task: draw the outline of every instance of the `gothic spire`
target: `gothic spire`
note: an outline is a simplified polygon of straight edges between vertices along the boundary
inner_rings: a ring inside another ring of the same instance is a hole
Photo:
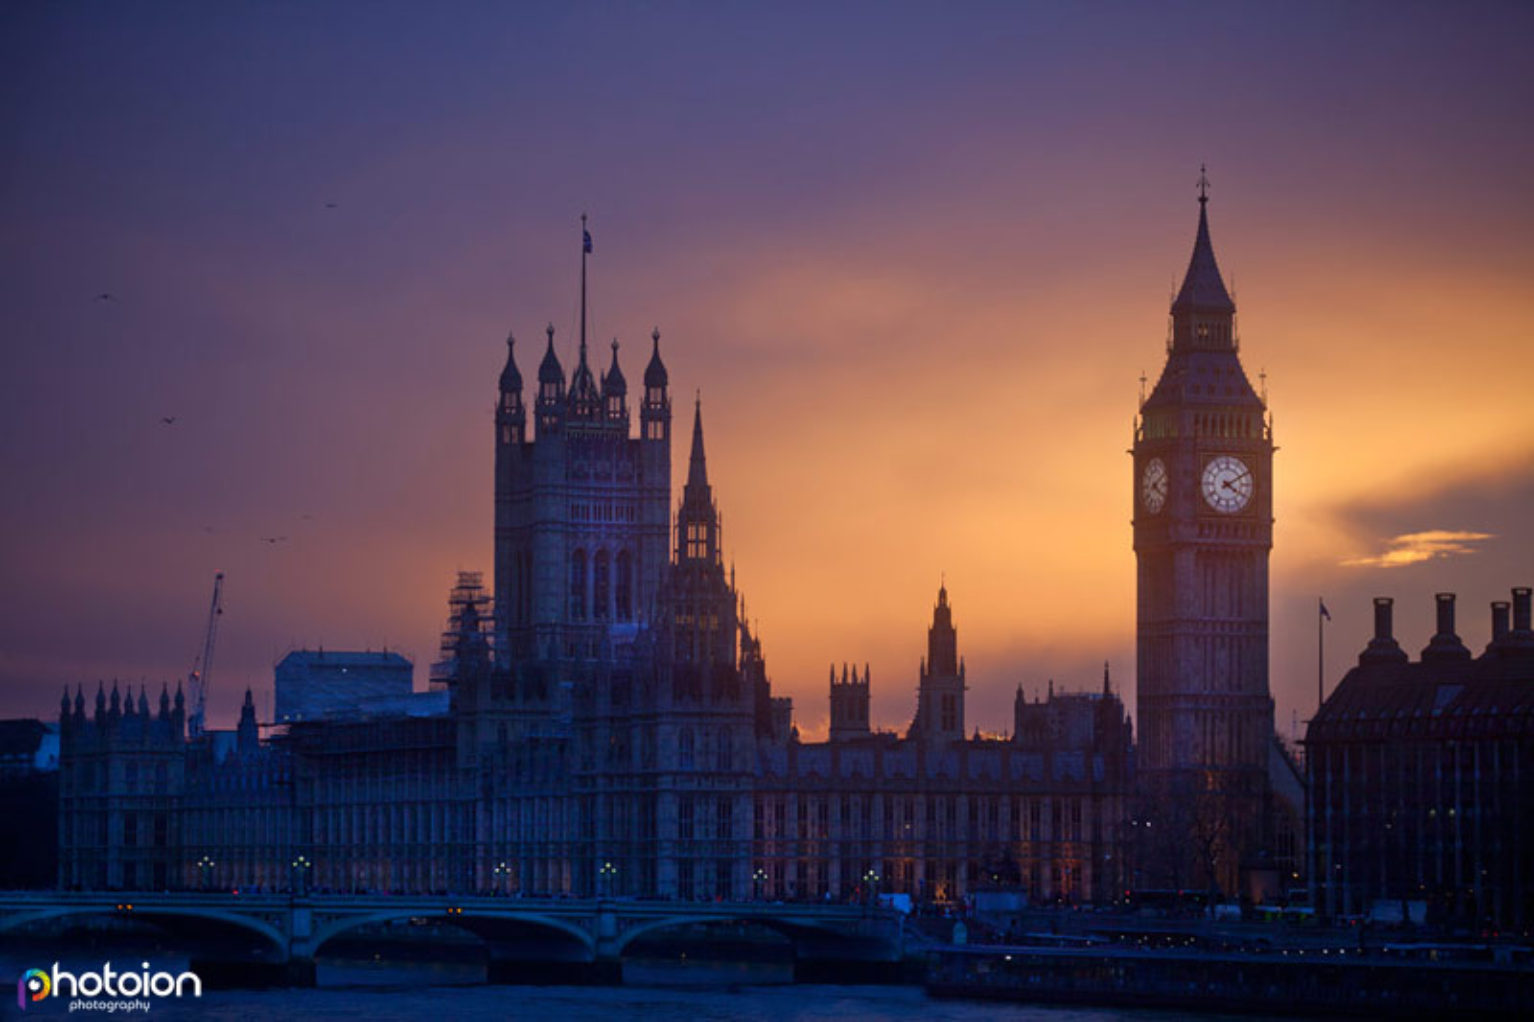
[[[697,486],[706,490],[708,485],[704,447],[703,428],[701,417],[701,395],[695,399],[695,417],[687,483],[685,488],[690,490]]]
[[[1200,209],[1199,220],[1194,249],[1183,283],[1172,305],[1172,314],[1195,311],[1235,313],[1235,306],[1224,284],[1214,255],[1207,222],[1208,180],[1201,166],[1199,205]]]

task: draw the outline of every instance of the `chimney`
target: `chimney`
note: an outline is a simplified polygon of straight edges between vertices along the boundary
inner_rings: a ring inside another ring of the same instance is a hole
[[[1455,605],[1455,593],[1440,593],[1436,595],[1437,607],[1437,636],[1454,636],[1455,621],[1454,617]]]
[[[1408,658],[1393,636],[1393,599],[1389,597],[1375,597],[1374,604],[1375,630],[1373,638],[1366,649],[1360,656],[1360,663],[1392,661],[1404,663]]]
[[[1422,653],[1422,659],[1430,660],[1469,659],[1469,652],[1455,632],[1455,593],[1439,593],[1435,596],[1437,609],[1437,632]]]
[[[1500,640],[1495,640],[1500,656],[1511,656],[1526,657],[1534,655],[1534,632],[1531,628],[1531,588],[1526,586],[1513,588],[1511,609],[1512,627],[1501,635]],[[1503,603],[1502,618],[1505,626],[1507,604]]]
[[[1506,601],[1493,601],[1491,605],[1492,615],[1492,643],[1494,644],[1505,638],[1509,629],[1510,604]]]

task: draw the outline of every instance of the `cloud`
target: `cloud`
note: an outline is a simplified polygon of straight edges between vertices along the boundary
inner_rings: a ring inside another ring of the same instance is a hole
[[[1342,566],[1398,567],[1449,556],[1478,553],[1476,544],[1494,538],[1494,534],[1466,531],[1430,530],[1399,535],[1387,540],[1387,548],[1382,554],[1346,559],[1341,562]]]

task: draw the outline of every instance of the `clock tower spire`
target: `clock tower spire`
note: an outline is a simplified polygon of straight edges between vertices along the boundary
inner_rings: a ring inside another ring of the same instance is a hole
[[[1180,838],[1180,848],[1168,848],[1158,866],[1175,885],[1204,884],[1234,893],[1242,865],[1256,853],[1273,731],[1273,706],[1268,683],[1268,563],[1272,542],[1272,439],[1265,401],[1255,392],[1240,362],[1233,301],[1219,272],[1208,226],[1208,178],[1200,174],[1198,228],[1188,270],[1170,309],[1172,335],[1165,366],[1151,394],[1142,403],[1134,437],[1134,548],[1137,560],[1137,676],[1141,774],[1151,816],[1162,815],[1162,831]]]

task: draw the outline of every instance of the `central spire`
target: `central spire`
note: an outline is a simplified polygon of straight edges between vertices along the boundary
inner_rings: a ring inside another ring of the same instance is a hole
[[[1203,166],[1198,184],[1200,210],[1199,221],[1194,249],[1182,286],[1172,305],[1173,315],[1182,312],[1234,313],[1235,306],[1223,282],[1213,251],[1207,219],[1207,207],[1209,182]]]
[[[689,490],[697,486],[707,490],[708,484],[704,446],[703,427],[701,417],[701,394],[695,398],[695,417],[688,477],[686,486]]]

